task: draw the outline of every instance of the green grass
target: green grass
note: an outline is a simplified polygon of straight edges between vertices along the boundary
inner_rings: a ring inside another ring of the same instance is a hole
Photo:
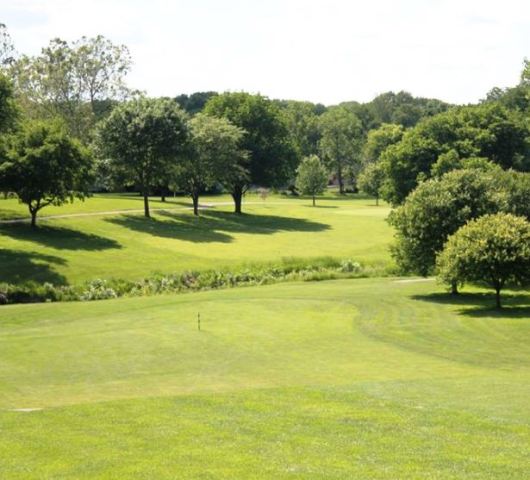
[[[441,292],[434,282],[409,283],[385,278],[285,284],[171,296],[120,299],[109,301],[6,306],[0,309],[0,479],[119,479],[213,479],[228,478],[279,479],[523,479],[528,473],[530,394],[530,294],[512,292],[502,313],[491,309],[493,297],[475,289],[456,299]],[[196,314],[200,310],[203,330],[197,331]],[[43,408],[32,412],[11,411],[22,408]]]
[[[392,234],[385,220],[389,210],[386,206],[375,207],[372,200],[348,197],[343,199],[332,196],[320,200],[318,207],[311,207],[309,200],[272,196],[264,202],[256,196],[250,196],[243,216],[231,214],[231,204],[204,211],[199,219],[184,207],[190,204],[186,198],[169,199],[165,204],[153,200],[152,208],[174,208],[154,215],[150,220],[137,213],[128,213],[41,220],[39,229],[35,232],[27,225],[0,224],[0,262],[3,266],[0,281],[18,284],[30,280],[60,284],[76,284],[97,278],[120,278],[134,280],[157,273],[167,273],[237,266],[255,263],[272,262],[291,257],[310,259],[325,256],[353,259],[367,265],[383,268],[390,263],[388,248]],[[43,209],[43,215],[90,213],[143,208],[141,198],[129,195],[98,195],[83,202]],[[5,219],[25,213],[23,207],[14,200],[0,200],[0,211]],[[228,197],[204,197],[203,203],[229,201]]]

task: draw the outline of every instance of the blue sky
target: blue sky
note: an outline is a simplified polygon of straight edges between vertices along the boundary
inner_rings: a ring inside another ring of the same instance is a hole
[[[0,22],[6,23],[19,52],[35,54],[54,36],[69,40],[100,34],[129,47],[135,62],[128,83],[152,95],[173,95],[207,90],[259,92],[274,98],[303,99],[330,104],[348,100],[367,101],[383,91],[404,89],[416,95],[435,97],[457,103],[476,102],[493,86],[505,87],[517,83],[523,59],[530,56],[530,0],[435,0],[371,1],[323,0],[176,0],[172,1],[154,0],[0,0]]]

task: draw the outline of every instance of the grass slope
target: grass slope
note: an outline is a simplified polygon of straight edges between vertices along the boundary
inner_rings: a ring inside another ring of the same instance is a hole
[[[248,201],[258,203],[245,205],[245,215],[238,216],[231,213],[231,204],[202,212],[201,218],[195,218],[189,210],[183,209],[184,199],[171,200],[165,203],[153,202],[153,207],[175,208],[174,210],[155,213],[152,219],[145,219],[141,214],[135,213],[67,218],[42,221],[37,233],[26,224],[18,225],[0,224],[0,262],[3,266],[0,276],[0,282],[23,283],[29,280],[59,284],[74,284],[97,278],[125,278],[133,280],[159,272],[168,273],[226,267],[248,263],[277,261],[285,257],[298,257],[311,258],[325,256],[354,259],[375,266],[383,266],[389,263],[388,246],[391,240],[391,229],[384,220],[390,210],[386,207],[373,207],[373,200],[345,198],[321,200],[319,206],[312,208],[308,200],[272,197],[263,203],[255,196]],[[58,208],[48,208],[47,214],[65,214],[99,212],[142,207],[141,198],[132,196],[98,196],[84,201]],[[0,200],[0,211],[16,213],[22,208],[15,200]],[[211,197],[203,201],[229,201],[224,197]]]
[[[476,290],[455,300],[441,293],[434,283],[369,279],[302,284],[297,283],[180,295],[123,299],[93,303],[18,305],[0,308],[0,478],[19,479],[48,478],[143,478],[414,479],[522,479],[527,473],[530,442],[530,349],[530,295],[512,296],[504,313],[487,310],[493,299]],[[203,330],[197,332],[196,313],[200,310]],[[44,408],[33,412],[11,411],[18,408]]]

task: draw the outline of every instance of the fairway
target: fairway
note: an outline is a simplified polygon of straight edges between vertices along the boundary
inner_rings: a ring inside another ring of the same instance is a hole
[[[170,199],[166,202],[152,201],[153,218],[147,219],[141,215],[142,198],[130,195],[99,195],[82,202],[77,202],[60,208],[50,207],[43,210],[43,215],[89,215],[42,220],[36,233],[26,224],[0,224],[0,260],[3,266],[2,281],[18,284],[33,280],[61,285],[74,284],[98,278],[113,278],[135,280],[157,273],[169,273],[227,267],[279,261],[283,258],[303,258],[310,262],[312,258],[327,256],[342,259],[348,258],[383,269],[390,263],[388,248],[393,234],[385,219],[390,209],[385,206],[375,207],[371,199],[331,196],[319,201],[317,207],[311,207],[310,200],[275,196],[263,201],[256,195],[249,196],[242,215],[234,215],[229,197],[203,197],[201,204],[215,206],[202,210],[200,218],[195,218],[189,208],[189,200],[185,198]],[[0,200],[0,215],[4,220],[27,215],[22,206],[12,199]]]
[[[293,283],[179,295],[122,299],[107,301],[3,306],[0,325],[0,459],[0,478],[18,479],[49,478],[180,478],[463,479],[523,479],[528,471],[530,370],[529,295],[512,293],[503,312],[488,310],[493,298],[475,289],[453,300],[433,282],[386,279],[368,279],[302,283]],[[197,312],[201,312],[201,332],[197,328]]]

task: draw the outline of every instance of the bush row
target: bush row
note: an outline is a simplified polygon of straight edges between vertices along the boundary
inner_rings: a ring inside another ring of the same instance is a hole
[[[193,271],[167,275],[156,275],[136,281],[120,279],[96,279],[79,286],[61,286],[48,283],[41,284],[29,283],[22,285],[0,284],[0,304],[43,302],[100,300],[128,296],[144,296],[165,293],[173,293],[235,287],[249,285],[261,285],[287,281],[314,281],[330,279],[363,277],[387,274],[382,268],[366,267],[350,259],[340,260],[329,258],[323,258],[307,264],[299,260],[285,260],[280,264],[271,264],[259,266],[250,266],[236,271],[230,270],[215,270]]]

